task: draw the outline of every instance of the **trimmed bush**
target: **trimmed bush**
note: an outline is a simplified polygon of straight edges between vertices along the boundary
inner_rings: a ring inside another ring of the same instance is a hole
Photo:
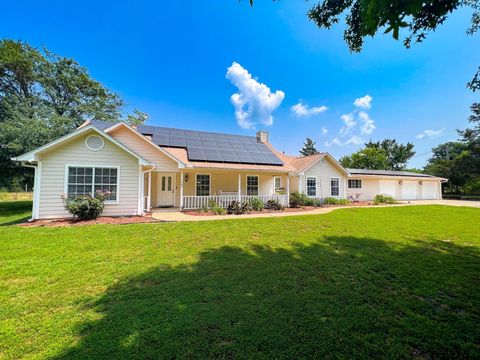
[[[262,211],[264,208],[264,204],[262,200],[258,198],[253,198],[250,203],[252,210],[257,211]]]
[[[382,204],[394,204],[396,203],[395,199],[391,196],[389,195],[379,194],[375,196],[373,201],[375,205]]]
[[[279,201],[275,200],[268,200],[265,205],[265,208],[269,210],[282,210],[284,209],[283,205],[281,205]]]
[[[73,199],[69,199],[65,196],[63,197],[64,205],[65,209],[72,215],[76,218],[83,220],[90,220],[95,219],[100,216],[104,209],[105,204],[104,204],[106,197],[109,194],[100,192],[96,192],[94,198],[90,195],[86,195],[78,196]]]
[[[301,194],[297,192],[294,192],[290,194],[289,202],[290,206],[290,207],[297,208],[303,206],[305,206],[305,202],[309,199],[305,194]]]
[[[228,214],[231,214],[240,215],[252,210],[251,206],[246,202],[241,203],[237,201],[233,201],[228,205],[226,210]]]
[[[341,199],[330,197],[323,199],[323,204],[328,205],[346,205],[350,204],[350,201],[347,199]]]

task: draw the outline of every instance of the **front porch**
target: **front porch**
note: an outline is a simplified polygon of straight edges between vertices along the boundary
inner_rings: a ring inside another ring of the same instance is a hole
[[[264,172],[260,173],[224,171],[201,171],[190,169],[177,172],[167,172],[153,171],[144,174],[142,190],[143,208],[147,212],[154,208],[178,208],[182,210],[199,209],[206,206],[213,201],[220,206],[226,208],[232,201],[249,202],[257,198],[265,203],[270,200],[276,200],[285,207],[289,206],[290,183],[290,176],[286,173],[278,173]]]

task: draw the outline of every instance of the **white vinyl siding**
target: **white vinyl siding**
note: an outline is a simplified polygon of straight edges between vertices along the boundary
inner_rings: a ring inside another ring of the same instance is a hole
[[[342,171],[329,160],[325,159],[325,162],[318,162],[312,166],[312,167],[305,171],[305,176],[301,177],[302,184],[301,184],[300,188],[306,195],[306,182],[308,177],[316,177],[316,198],[325,198],[331,196],[331,178],[339,178],[339,193],[338,197],[343,198],[345,197],[345,184],[346,186],[345,175],[343,171]]]
[[[75,139],[67,142],[41,155],[41,163],[42,163],[39,200],[39,218],[59,218],[71,216],[65,210],[61,196],[65,192],[66,176],[65,167],[69,164],[86,167],[118,167],[122,170],[119,179],[120,187],[118,196],[120,200],[118,204],[106,204],[103,214],[104,216],[137,215],[138,209],[138,196],[139,164],[138,159],[105,138],[104,148],[98,151],[91,151],[85,145],[85,138],[94,131],[89,131]]]

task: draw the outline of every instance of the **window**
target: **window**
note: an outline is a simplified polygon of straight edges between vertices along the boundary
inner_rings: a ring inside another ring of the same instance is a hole
[[[331,196],[339,196],[339,178],[331,178]]]
[[[274,176],[274,191],[277,192],[282,190],[281,179],[281,177],[280,176],[276,176],[275,178]]]
[[[358,189],[362,188],[362,180],[356,179],[349,179],[348,182],[348,188],[351,189]]]
[[[247,195],[251,195],[256,196],[258,195],[258,176],[247,176]]]
[[[307,196],[317,197],[316,196],[316,178],[314,177],[307,177],[306,182]]]
[[[109,192],[105,200],[115,201],[117,200],[118,178],[118,168],[110,168],[104,167],[100,168],[86,167],[68,167],[68,173],[67,192],[68,198],[72,199],[79,196],[88,194],[93,196],[96,191]]]
[[[206,174],[197,174],[196,179],[196,195],[199,196],[209,196],[210,194],[210,175]]]
[[[165,176],[162,176],[161,185],[161,191],[165,191],[166,188],[165,187],[166,180]]]

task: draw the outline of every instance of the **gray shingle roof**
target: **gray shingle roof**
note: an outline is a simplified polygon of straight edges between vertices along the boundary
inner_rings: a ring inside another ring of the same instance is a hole
[[[357,169],[347,168],[348,173],[349,172],[353,175],[376,175],[391,176],[414,177],[420,177],[433,178],[434,176],[426,174],[423,174],[405,171],[380,170],[375,170]]]

